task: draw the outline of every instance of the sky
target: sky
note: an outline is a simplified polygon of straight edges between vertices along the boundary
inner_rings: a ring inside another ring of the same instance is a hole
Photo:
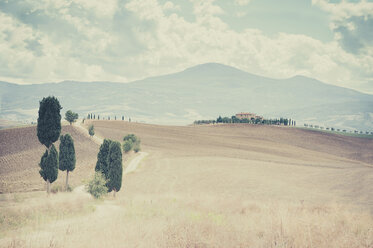
[[[47,0],[0,0],[0,80],[22,84],[53,82],[58,82],[63,80],[128,82],[152,76],[174,73],[199,64],[213,62],[229,65],[253,74],[274,78],[288,78],[297,75],[312,77],[331,84],[354,89],[373,94],[373,0],[354,1],[349,0],[208,0]]]

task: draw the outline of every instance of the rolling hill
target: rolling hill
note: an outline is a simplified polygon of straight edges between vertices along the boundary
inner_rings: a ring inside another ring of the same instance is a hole
[[[0,230],[0,247],[124,247],[181,247],[310,247],[372,247],[373,177],[373,140],[288,127],[237,124],[175,126],[165,126],[119,121],[104,121],[86,120],[85,127],[94,124],[97,136],[121,141],[126,134],[133,133],[140,137],[142,150],[149,153],[133,173],[124,175],[121,189],[115,196],[109,195],[102,201],[93,200],[80,186],[70,193],[61,192],[47,197],[44,192],[0,194],[0,215],[2,223]],[[44,183],[38,174],[37,163],[44,149],[37,141],[35,127],[0,130],[0,193],[3,181],[13,185],[8,191],[41,189]],[[72,126],[65,126],[63,131],[73,134],[76,146],[78,166],[71,176],[73,187],[83,183],[79,180],[90,177],[94,167],[98,146]],[[139,155],[122,153],[125,161]],[[59,175],[60,184],[65,179],[64,175]],[[298,230],[305,230],[306,235],[300,234]]]
[[[356,129],[367,131],[373,130],[373,96],[356,91],[323,83],[314,79],[298,76],[287,79],[274,79],[253,75],[235,68],[219,64],[210,63],[196,66],[178,73],[145,79],[129,83],[95,82],[81,82],[67,81],[56,83],[22,85],[0,82],[0,119],[19,121],[21,120],[36,121],[39,101],[45,96],[54,95],[59,98],[64,111],[71,109],[83,116],[91,112],[104,117],[124,116],[136,121],[163,124],[189,124],[198,119],[215,119],[218,115],[229,116],[241,111],[255,112],[268,118],[275,117],[286,117],[298,120],[298,124],[307,123],[329,126],[351,130]]]

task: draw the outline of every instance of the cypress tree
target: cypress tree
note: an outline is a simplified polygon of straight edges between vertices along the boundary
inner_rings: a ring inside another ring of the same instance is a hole
[[[88,132],[90,136],[90,137],[94,136],[95,132],[94,130],[94,126],[92,125],[90,125]]]
[[[57,141],[60,135],[61,129],[61,118],[60,111],[62,108],[57,98],[49,96],[51,97],[43,98],[40,102],[37,125],[37,135],[40,143],[44,145],[49,149],[52,144]]]
[[[107,160],[109,152],[110,143],[111,145],[112,141],[109,139],[104,139],[103,144],[101,144],[98,155],[97,156],[97,161],[95,169],[95,171],[100,172],[106,177],[104,178],[108,178],[108,165]]]
[[[75,170],[76,160],[74,144],[73,140],[69,133],[65,135],[61,135],[60,139],[59,154],[59,168],[62,172],[66,170],[66,183],[65,188],[67,191],[68,187],[68,178],[69,172]]]
[[[108,184],[107,184],[109,192],[114,191],[114,197],[116,192],[117,192],[121,189],[122,181],[122,175],[123,171],[122,162],[122,156],[121,147],[120,143],[116,141],[112,141],[109,147],[109,153],[107,159],[108,169],[109,167],[108,174]]]
[[[39,102],[39,106],[37,126],[37,136],[40,143],[46,146],[47,150],[42,157],[40,163],[41,170],[39,172],[42,177],[47,183],[47,193],[50,194],[50,184],[56,180],[58,173],[58,154],[53,144],[59,138],[61,130],[61,116],[60,111],[62,108],[57,98],[51,96],[44,98]],[[57,169],[57,172],[54,170]]]
[[[58,175],[58,153],[54,145],[52,144],[50,151],[46,150],[46,151],[42,157],[40,162],[39,164],[40,168],[41,168],[39,172],[41,176],[47,183],[47,192],[49,195],[50,191],[50,183],[52,183],[57,179]]]

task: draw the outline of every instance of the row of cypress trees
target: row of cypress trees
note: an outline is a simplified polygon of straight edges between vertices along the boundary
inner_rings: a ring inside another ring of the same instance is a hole
[[[66,189],[68,189],[68,178],[69,172],[74,170],[76,162],[74,143],[72,138],[69,134],[61,135],[61,118],[60,111],[62,108],[57,98],[51,96],[42,99],[40,102],[39,112],[37,128],[37,135],[40,143],[46,146],[46,150],[41,158],[39,172],[42,178],[46,181],[48,195],[50,192],[50,184],[54,182],[58,176],[58,169],[65,171],[66,169]],[[119,142],[105,139],[99,150],[95,170],[100,172],[105,176],[106,182],[106,186],[109,192],[114,191],[114,195],[121,189],[123,169],[122,164],[122,158],[121,145]],[[59,155],[53,143],[60,137]]]
[[[92,119],[96,119],[96,114],[89,113],[87,116],[88,121],[89,120]],[[121,116],[121,120],[123,121],[125,120],[125,116]],[[97,115],[97,120],[100,120],[100,115]],[[111,120],[111,117],[109,116],[108,115],[107,120]],[[128,116],[128,121],[131,122],[131,118],[129,117]],[[117,120],[117,116],[114,116],[114,120]],[[105,120],[105,117],[101,118],[104,120]],[[119,116],[118,119],[119,121]]]
[[[46,150],[42,157],[39,164],[40,168],[39,172],[41,176],[47,183],[47,193],[50,194],[50,184],[56,180],[58,176],[58,169],[67,172],[66,177],[66,191],[68,188],[68,176],[69,172],[74,170],[76,162],[74,143],[72,137],[68,134],[60,136],[61,130],[61,118],[60,111],[62,108],[57,98],[51,96],[42,99],[40,102],[37,129],[37,135],[39,142],[45,146]],[[53,143],[58,140],[59,137],[60,139],[59,155]]]

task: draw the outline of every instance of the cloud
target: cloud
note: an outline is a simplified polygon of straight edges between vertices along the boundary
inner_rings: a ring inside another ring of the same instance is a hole
[[[326,0],[313,0],[312,3],[331,15],[331,22],[330,27],[335,35],[335,39],[339,41],[342,47],[348,52],[355,54],[369,54],[373,57],[373,2],[362,1],[353,3],[351,2],[343,1],[339,3],[331,3]]]
[[[347,19],[354,16],[362,16],[367,17],[372,15],[373,11],[373,2],[369,2],[365,0],[363,0],[359,2],[354,2],[342,1],[338,3],[331,3],[330,1],[326,0],[312,0],[312,4],[317,6],[324,10],[325,11],[330,13],[334,21],[339,21]]]
[[[337,11],[331,8],[328,2],[318,0],[313,3],[333,14],[331,26],[336,35],[336,39],[329,42],[323,42],[305,35],[281,33],[268,35],[256,29],[233,30],[222,18],[228,13],[215,0],[190,0],[192,18],[185,18],[184,5],[176,5],[174,1],[160,2],[156,0],[109,0],[107,6],[100,1],[84,0],[73,1],[69,0],[22,0],[14,2],[0,2],[0,79],[21,82],[40,82],[69,80],[92,81],[125,81],[174,72],[200,63],[215,62],[230,65],[255,74],[278,78],[290,77],[299,74],[316,78],[342,86],[353,87],[359,82],[373,80],[373,58],[370,42],[372,32],[368,32],[372,26],[369,13],[362,7],[351,10],[344,7]]]
[[[275,77],[288,77],[298,74],[304,75],[345,86],[351,86],[356,78],[362,79],[362,75],[371,75],[373,69],[368,67],[361,67],[361,64],[372,65],[372,58],[368,56],[357,57],[344,51],[336,42],[325,43],[304,35],[293,35],[282,33],[272,37],[268,37],[259,30],[247,29],[241,32],[232,31],[218,16],[223,12],[210,10],[214,8],[214,1],[210,1],[203,6],[195,0],[194,5],[195,22],[189,22],[180,16],[175,14],[167,17],[160,8],[156,11],[157,15],[152,19],[155,23],[154,30],[144,33],[138,33],[138,40],[143,40],[147,48],[138,59],[142,60],[139,64],[148,64],[147,68],[156,68],[152,73],[159,71],[172,72],[168,69],[170,63],[174,64],[173,69],[186,67],[206,62],[218,62],[234,66],[252,73]],[[133,0],[131,5],[127,5],[128,9],[142,18],[149,18],[148,11],[144,6],[149,5],[142,1]],[[153,11],[157,5],[152,5]],[[202,19],[210,21],[197,21]]]
[[[179,5],[177,5],[170,1],[167,1],[163,6],[163,10],[168,11],[168,10],[173,11],[179,11],[181,9]]]

